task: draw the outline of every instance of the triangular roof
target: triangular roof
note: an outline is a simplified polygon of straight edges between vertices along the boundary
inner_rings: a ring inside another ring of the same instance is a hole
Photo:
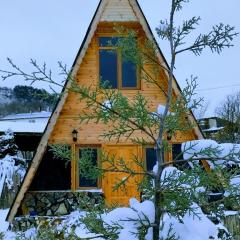
[[[125,21],[139,22],[144,30],[147,37],[152,41],[156,42],[153,34],[142,11],[140,6],[136,0],[100,0],[99,4],[89,26],[84,39],[77,55],[74,62],[72,68],[71,73],[72,79],[76,75],[79,68],[85,55],[92,38],[96,30],[98,23],[102,21],[102,22],[111,21],[118,22]],[[11,207],[6,220],[11,222],[16,214],[19,207],[23,199],[25,194],[29,187],[33,179],[47,146],[49,138],[53,130],[57,120],[65,102],[68,95],[67,89],[70,85],[70,81],[65,83],[62,93],[61,97],[56,105],[55,109],[52,114],[45,129],[45,130],[30,166],[19,190]],[[158,56],[162,64],[167,68],[169,68],[168,64],[161,51],[157,43],[156,44],[158,51]],[[194,130],[199,139],[203,138],[203,135],[197,123]],[[173,89],[176,93],[180,94],[181,90],[174,77]],[[192,113],[188,116],[192,122],[197,122]]]

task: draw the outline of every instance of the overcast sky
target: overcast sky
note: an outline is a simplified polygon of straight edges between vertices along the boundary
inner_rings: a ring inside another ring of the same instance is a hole
[[[57,72],[57,61],[61,61],[70,67],[73,62],[98,3],[98,0],[0,0],[0,69],[8,69],[6,58],[9,57],[23,69],[30,70],[29,65],[29,59],[33,58],[37,60],[41,63],[45,61],[47,65]],[[240,72],[239,58],[240,48],[240,36],[234,42],[234,47],[230,49],[226,49],[221,55],[211,54],[208,50],[201,57],[196,57],[189,53],[178,56],[175,75],[181,87],[185,87],[185,79],[193,75],[198,76],[198,94],[205,98],[205,102],[209,104],[206,114],[206,116],[212,115],[216,106],[228,95],[240,90],[240,80],[239,76]],[[239,13],[240,5],[240,0],[191,0],[191,3],[186,4],[183,10],[177,18],[176,22],[179,23],[184,19],[194,16],[201,16],[202,20],[199,28],[199,32],[208,32],[214,24],[221,22],[236,26],[236,30],[240,32],[240,17]],[[138,0],[153,31],[161,19],[168,18],[170,0]],[[13,79],[4,82],[0,80],[0,86],[5,86],[12,87],[17,84],[27,84],[17,79]],[[169,49],[167,44],[159,40],[159,45],[168,60]],[[49,90],[48,86],[38,83],[37,87],[45,88]]]

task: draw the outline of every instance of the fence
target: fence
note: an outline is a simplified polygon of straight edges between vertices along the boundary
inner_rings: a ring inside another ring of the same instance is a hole
[[[222,221],[224,221],[224,225],[229,231],[232,235],[234,239],[235,240],[240,240],[240,215],[238,214],[234,214],[236,215],[231,215],[225,216],[224,220]]]
[[[14,174],[13,179],[13,184],[11,189],[7,189],[9,188],[5,185],[7,184],[4,185],[2,193],[0,197],[0,209],[4,209],[9,208],[14,200],[14,199],[16,195],[21,182],[20,176],[18,174]]]

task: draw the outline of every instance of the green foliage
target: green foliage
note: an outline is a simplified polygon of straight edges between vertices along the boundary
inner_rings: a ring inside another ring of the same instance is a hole
[[[47,90],[35,88],[31,86],[23,86],[19,85],[14,87],[13,92],[14,97],[20,102],[23,103],[33,103],[35,102],[39,104],[39,108],[43,108],[43,109],[48,107],[51,108],[55,105],[58,98],[58,95],[54,93],[55,94],[51,94],[46,91]]]
[[[201,18],[194,16],[189,20],[185,20],[181,26],[173,26],[173,21],[169,20],[161,20],[159,27],[156,28],[157,33],[160,38],[164,40],[172,41],[173,51],[174,49],[174,55],[176,55],[183,52],[188,51],[192,52],[194,55],[198,56],[202,53],[205,48],[209,48],[213,52],[220,53],[226,48],[232,47],[232,40],[239,34],[235,31],[235,27],[221,23],[212,27],[212,29],[209,33],[203,34],[199,34],[191,44],[186,47],[181,47],[186,44],[186,39],[199,24]],[[176,0],[173,6],[171,14],[173,17],[176,10],[180,10],[182,8],[180,3]],[[185,2],[180,0],[179,2]]]
[[[216,114],[220,119],[222,121],[221,124],[223,127],[214,137],[218,142],[220,142],[240,143],[240,96],[240,92],[236,92],[235,94],[228,95],[226,98],[216,110]]]
[[[28,86],[16,85],[13,90],[9,89],[9,95],[7,96],[9,100],[9,102],[1,104],[0,105],[0,115],[4,116],[5,115],[16,113],[34,112],[37,111],[48,111],[52,110],[56,103],[58,99],[59,95],[55,93],[52,94],[47,92],[46,90],[42,89],[35,88],[31,86]]]
[[[105,223],[101,218],[98,212],[92,211],[93,212],[88,212],[87,215],[80,221],[85,225],[89,232],[94,233],[98,236],[104,238],[102,239],[106,239],[117,240],[118,238],[119,229],[121,229],[121,228],[118,223],[114,223],[110,225]]]
[[[51,146],[50,144],[51,151],[52,151],[55,158],[64,160],[68,162],[72,161],[71,160],[71,155],[72,155],[70,146],[69,145],[61,144],[52,144]]]
[[[56,225],[60,223],[59,222],[57,223],[53,221],[54,222],[49,222],[43,223],[36,229],[36,233],[34,234],[30,237],[26,237],[26,232],[18,232],[16,238],[16,240],[58,240],[65,239],[74,240],[79,239],[72,230],[70,233],[66,233],[66,229],[63,227],[62,229],[58,229]]]
[[[171,142],[169,142],[177,133],[192,130],[194,125],[188,116],[199,106],[200,100],[195,99],[194,92],[196,88],[196,78],[192,77],[180,95],[173,94],[174,73],[176,57],[180,53],[189,51],[198,56],[207,48],[214,52],[221,53],[224,48],[232,47],[232,41],[237,34],[232,26],[221,24],[215,25],[209,33],[199,35],[189,44],[185,42],[187,38],[200,22],[200,17],[195,17],[185,21],[179,26],[174,26],[174,19],[176,12],[180,11],[187,0],[172,0],[169,20],[160,21],[160,25],[156,30],[159,38],[169,41],[171,57],[170,66],[164,63],[159,58],[158,48],[154,41],[147,40],[139,45],[137,39],[137,33],[121,28],[117,31],[127,37],[119,38],[115,46],[121,53],[124,60],[130,60],[137,64],[141,78],[147,85],[153,85],[165,96],[166,100],[163,113],[152,111],[151,107],[151,99],[146,99],[140,90],[130,99],[118,89],[108,89],[106,85],[96,86],[87,86],[79,85],[71,75],[63,64],[59,63],[61,73],[66,75],[66,79],[72,84],[67,90],[78,94],[79,100],[85,103],[85,108],[80,117],[81,122],[90,123],[88,122],[102,123],[106,125],[106,131],[99,137],[112,141],[129,140],[142,146],[149,144],[155,144],[157,162],[155,171],[147,171],[143,164],[143,160],[133,155],[132,160],[136,165],[140,166],[140,170],[135,170],[126,163],[125,159],[103,153],[101,155],[101,164],[97,167],[92,161],[91,152],[85,150],[79,160],[80,174],[94,179],[109,172],[126,174],[125,178],[119,179],[113,190],[124,188],[127,182],[140,175],[142,179],[141,183],[136,183],[146,199],[151,199],[155,205],[155,220],[153,226],[153,240],[160,240],[159,232],[163,215],[167,213],[181,220],[186,212],[190,212],[198,218],[198,214],[192,205],[194,201],[208,213],[221,211],[223,205],[233,206],[233,199],[236,199],[236,188],[229,184],[230,178],[239,173],[228,172],[223,168],[217,167],[209,173],[194,163],[204,158],[210,161],[216,160],[218,155],[218,149],[206,148],[188,159],[183,159],[179,161],[192,163],[194,168],[180,172],[176,169],[164,175],[164,168],[175,162],[165,163],[162,152],[171,150]],[[14,64],[11,59],[7,59],[14,70],[12,72],[0,70],[3,74],[3,80],[17,75],[30,82],[42,81],[59,86],[58,82],[53,80],[51,72],[47,70],[46,64],[39,66],[35,60],[30,61],[35,70],[31,73],[26,73]],[[82,221],[92,233],[100,234],[104,239],[116,239],[120,228],[117,222],[110,226],[103,222],[100,216],[103,210],[93,208]],[[229,195],[213,203],[209,202],[208,196],[211,192],[228,188]],[[143,240],[149,225],[139,217],[140,226],[138,238]],[[69,153],[56,145],[52,150],[63,158],[69,158]],[[159,82],[160,72],[164,72],[167,76],[167,88]],[[176,239],[175,234],[170,231],[168,239]]]
[[[11,130],[7,130],[4,134],[0,136],[0,159],[4,158],[7,155],[11,156],[15,156],[17,153],[17,149],[18,151],[17,145],[15,143],[14,134]]]
[[[100,195],[96,194],[97,195],[88,195],[88,194],[83,192],[83,194],[79,195],[78,200],[78,205],[79,209],[84,210],[88,212],[93,212],[103,213],[111,209],[110,207],[108,208],[106,208],[104,201],[104,197]]]
[[[93,156],[94,154],[92,149],[86,148],[84,148],[80,150],[80,156],[81,154],[79,161],[79,174],[89,179],[95,180],[96,179],[100,176],[101,176],[102,171],[99,167],[93,160],[94,159]]]
[[[172,224],[171,224],[168,231],[167,236],[167,238],[164,238],[160,237],[160,240],[179,240],[179,236],[177,236],[173,229],[173,228]],[[161,231],[162,230],[164,226],[164,222],[162,225]]]
[[[4,240],[4,233],[2,232],[0,232],[0,240]]]

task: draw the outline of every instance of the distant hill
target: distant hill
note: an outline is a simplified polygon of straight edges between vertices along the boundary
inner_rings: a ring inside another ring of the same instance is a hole
[[[13,89],[5,87],[0,87],[0,104],[4,104],[9,103],[13,101]]]
[[[31,86],[17,85],[13,89],[5,87],[0,87],[0,118],[10,114],[26,113],[35,112],[48,111],[52,111],[58,99],[58,94],[54,93],[50,93],[43,89],[35,88]]]

